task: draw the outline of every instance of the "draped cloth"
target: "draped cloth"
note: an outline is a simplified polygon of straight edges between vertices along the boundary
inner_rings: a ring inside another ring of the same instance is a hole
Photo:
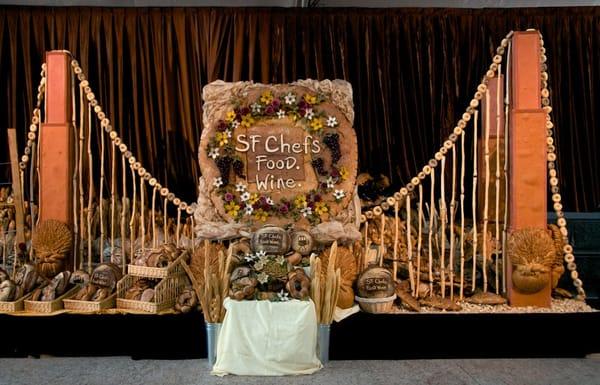
[[[595,90],[600,88],[600,8],[470,9],[380,9],[186,8],[84,8],[2,7],[0,17],[0,127],[17,127],[21,149],[35,102],[41,64],[45,50],[64,49],[71,51],[81,64],[98,99],[117,130],[142,164],[166,186],[189,202],[195,201],[199,171],[196,154],[202,127],[201,87],[217,79],[228,81],[252,80],[265,83],[291,82],[302,78],[347,80],[353,85],[360,170],[389,176],[393,185],[405,184],[426,164],[456,124],[490,63],[496,46],[508,31],[536,28],[542,32],[547,50],[552,106],[557,133],[558,168],[565,211],[598,211],[600,204],[600,118]],[[5,134],[1,134],[0,148],[6,149]],[[0,151],[1,162],[7,160],[7,152]]]
[[[286,302],[254,301],[236,301],[226,297],[224,304],[227,312],[219,333],[217,345],[217,359],[212,371],[213,375],[223,376],[228,374],[245,375],[260,375],[273,376],[311,374],[323,367],[317,356],[317,322],[314,302],[294,300]]]

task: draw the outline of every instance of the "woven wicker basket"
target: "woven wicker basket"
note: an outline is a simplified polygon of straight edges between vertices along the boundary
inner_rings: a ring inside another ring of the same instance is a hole
[[[25,300],[25,311],[29,312],[46,313],[51,313],[63,309],[63,300],[74,295],[80,288],[79,284],[69,290],[65,293],[59,297],[52,301],[37,301]]]
[[[176,274],[163,278],[154,288],[155,292],[154,301],[150,302],[126,299],[124,297],[127,291],[140,277],[128,274],[117,283],[117,301],[116,299],[117,308],[124,309],[142,311],[156,314],[163,310],[173,307],[179,295],[182,291],[189,283],[187,276],[184,274]]]
[[[393,294],[392,296],[380,298],[366,298],[355,296],[355,299],[359,304],[362,310],[369,313],[380,314],[384,313],[388,313],[392,310],[393,303],[396,298],[396,294]]]
[[[99,301],[88,301],[76,300],[69,298],[63,300],[64,306],[65,309],[78,312],[95,312],[106,309],[114,308],[116,303],[116,293],[114,293],[103,300]],[[72,297],[76,295],[75,292]]]
[[[171,262],[167,267],[163,268],[151,267],[128,264],[128,274],[134,276],[152,278],[164,278],[170,275],[175,274],[180,274],[184,272],[180,262],[186,259],[189,251],[183,251],[178,257],[175,261]]]
[[[15,301],[10,301],[6,302],[4,301],[0,301],[0,313],[11,313],[21,311],[24,309],[24,301],[30,297],[32,293],[30,293],[26,295]]]

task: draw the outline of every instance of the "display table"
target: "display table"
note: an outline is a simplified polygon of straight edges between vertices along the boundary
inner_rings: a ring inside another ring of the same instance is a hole
[[[294,300],[286,302],[254,301],[235,301],[228,298],[223,302],[227,312],[217,341],[217,359],[211,374],[222,376],[227,374],[246,375],[288,375],[311,374],[323,367],[316,354],[317,336],[317,324],[315,308],[313,301],[302,301]]]

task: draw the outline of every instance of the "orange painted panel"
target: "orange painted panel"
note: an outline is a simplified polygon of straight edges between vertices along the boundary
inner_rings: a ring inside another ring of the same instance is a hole
[[[63,124],[71,120],[70,86],[70,56],[64,51],[51,51],[46,53],[47,76],[45,102],[46,104],[46,117],[45,122],[51,124]]]
[[[541,105],[541,88],[540,37],[538,31],[531,31],[527,32],[515,32],[513,36],[512,45],[512,55],[513,59],[512,66],[512,108],[515,110],[539,109]]]

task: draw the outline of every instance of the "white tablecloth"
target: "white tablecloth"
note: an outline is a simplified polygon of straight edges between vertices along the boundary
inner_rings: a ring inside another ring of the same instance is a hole
[[[294,300],[285,302],[255,301],[237,301],[227,298],[224,303],[227,312],[219,334],[217,345],[217,359],[211,374],[222,376],[227,374],[246,375],[288,375],[311,374],[323,367],[316,354],[317,334],[317,323],[314,302]]]

